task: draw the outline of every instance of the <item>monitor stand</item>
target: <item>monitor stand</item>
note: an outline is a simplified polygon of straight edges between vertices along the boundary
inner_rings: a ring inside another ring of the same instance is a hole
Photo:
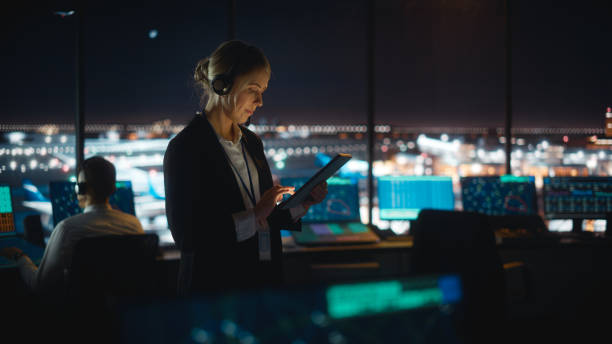
[[[582,229],[583,219],[577,218],[572,219],[572,221],[573,225],[572,226],[572,233],[582,233]]]

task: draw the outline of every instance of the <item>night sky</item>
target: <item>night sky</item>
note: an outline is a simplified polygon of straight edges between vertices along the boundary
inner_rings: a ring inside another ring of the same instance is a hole
[[[376,2],[376,122],[415,126],[504,126],[505,83],[504,22],[502,1],[484,0],[385,0]],[[197,61],[211,53],[227,36],[227,5],[225,1],[176,2],[161,5],[156,2],[132,1],[129,8],[120,1],[89,2],[84,26],[85,44],[86,120],[91,123],[147,123],[168,118],[174,122],[186,123],[200,106],[198,93],[193,84],[192,73]],[[264,97],[264,106],[255,113],[253,122],[296,123],[366,123],[366,1],[313,1],[303,2],[269,1],[257,2],[236,0],[236,37],[262,48],[271,61],[273,74]],[[595,1],[538,1],[512,0],[514,125],[524,127],[603,127],[605,107],[612,103],[612,9]],[[0,113],[2,123],[71,123],[74,115],[75,83],[75,18],[59,18],[52,11],[73,8],[69,1],[51,1],[41,7],[18,5],[5,6],[1,28],[2,53],[0,59],[3,70]],[[151,29],[159,31],[155,39],[148,38]]]

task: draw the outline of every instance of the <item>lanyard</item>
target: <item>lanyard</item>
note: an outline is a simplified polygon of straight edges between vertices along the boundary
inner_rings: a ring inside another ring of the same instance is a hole
[[[237,169],[232,162],[224,148],[223,147],[223,152],[224,152],[228,161],[238,177],[251,202],[254,208],[256,203],[255,196],[254,188],[253,186],[252,179],[249,166],[244,147],[244,142],[245,141],[241,140],[241,145],[243,156],[247,170],[248,175],[249,179],[250,189],[246,187],[246,184]]]

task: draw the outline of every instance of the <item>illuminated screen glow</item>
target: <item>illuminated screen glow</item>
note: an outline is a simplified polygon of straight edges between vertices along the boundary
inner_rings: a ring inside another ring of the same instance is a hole
[[[15,233],[15,227],[13,213],[12,200],[11,195],[11,191],[9,186],[0,186],[0,235],[13,234]]]
[[[504,176],[468,177],[461,178],[462,202],[464,211],[470,211],[488,215],[531,215],[537,213],[537,204],[535,182],[535,177],[521,177],[506,175]]]
[[[452,187],[452,181],[451,177],[439,176],[387,176],[378,178],[378,193],[380,217],[381,220],[416,220],[421,209],[454,210],[454,197]]]
[[[590,218],[594,219],[599,218],[605,218],[607,213],[612,212],[612,177],[594,177],[544,177],[543,185],[544,212],[548,218]]]
[[[401,311],[458,302],[462,296],[459,278],[455,276],[445,276],[437,278],[423,278],[419,280],[407,281],[396,280],[360,283],[339,285],[335,285],[328,288],[326,294],[329,316],[335,319],[348,318],[358,316],[371,315]]]
[[[65,218],[79,214],[83,211],[79,206],[77,196],[75,192],[75,182],[67,181],[52,181],[49,185],[49,189],[52,207],[54,227]],[[132,186],[130,181],[116,181],[116,190],[111,196],[109,202],[113,208],[135,216],[134,194],[133,196]]]
[[[328,193],[326,198],[321,203],[311,206],[306,214],[302,219],[302,223],[310,223],[338,221],[360,221],[358,190],[358,184],[350,179],[333,177],[327,180],[328,188]],[[282,178],[281,184],[287,186],[293,186],[297,189],[306,183],[309,178]]]

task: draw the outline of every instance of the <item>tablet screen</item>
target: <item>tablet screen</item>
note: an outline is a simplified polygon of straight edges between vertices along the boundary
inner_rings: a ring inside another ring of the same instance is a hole
[[[349,154],[340,153],[333,158],[328,164],[323,167],[289,198],[278,205],[280,209],[288,209],[297,206],[306,200],[313,188],[333,175],[338,170],[349,160],[353,157]]]

